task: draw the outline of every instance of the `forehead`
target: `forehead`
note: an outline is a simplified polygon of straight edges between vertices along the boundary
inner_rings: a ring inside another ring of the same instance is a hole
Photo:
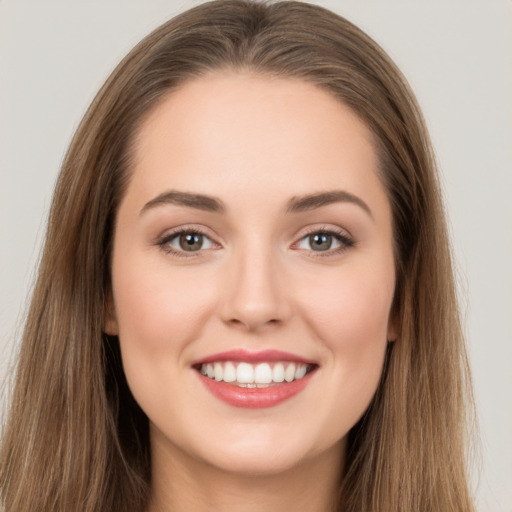
[[[234,193],[242,187],[251,187],[255,191],[281,190],[294,194],[310,193],[315,189],[352,188],[356,191],[368,187],[369,177],[375,187],[381,186],[377,176],[378,165],[371,132],[355,113],[329,93],[312,84],[296,79],[271,77],[242,72],[217,72],[188,82],[170,93],[147,117],[139,128],[136,139],[133,184],[149,196],[161,193],[163,188],[170,187],[218,195]]]

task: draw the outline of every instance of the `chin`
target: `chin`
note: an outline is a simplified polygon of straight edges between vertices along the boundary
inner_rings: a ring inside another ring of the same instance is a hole
[[[239,476],[270,476],[299,470],[305,465],[309,465],[325,457],[334,457],[333,460],[342,461],[344,439],[323,445],[319,445],[301,436],[285,435],[275,432],[265,432],[265,426],[255,435],[247,433],[249,435],[235,437],[234,433],[229,434],[230,442],[220,443],[206,447],[201,458],[211,466],[226,473],[235,474]]]
[[[296,458],[298,456],[289,456],[286,454],[281,454],[272,457],[264,456],[258,453],[244,454],[239,453],[234,457],[226,457],[220,460],[216,458],[209,461],[212,467],[221,472],[239,477],[269,477],[284,474],[298,469],[305,461]]]

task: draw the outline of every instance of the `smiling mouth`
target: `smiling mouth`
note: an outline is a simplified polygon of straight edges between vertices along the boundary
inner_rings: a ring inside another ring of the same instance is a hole
[[[232,407],[254,409],[271,407],[276,406],[301,393],[312,380],[319,366],[316,362],[291,353],[275,350],[250,351],[243,349],[236,349],[225,352],[214,354],[193,362],[192,366],[206,390],[213,396]]]
[[[289,383],[303,379],[307,375],[315,369],[317,365],[298,362],[282,361],[261,362],[256,364],[240,361],[214,361],[206,363],[198,364],[195,367],[202,375],[214,381],[227,383],[237,387],[246,388],[265,388],[274,386],[285,383]]]

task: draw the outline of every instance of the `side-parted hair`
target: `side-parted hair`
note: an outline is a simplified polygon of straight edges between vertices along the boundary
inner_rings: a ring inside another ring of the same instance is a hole
[[[374,41],[347,20],[323,8],[299,2],[256,2],[245,0],[218,0],[195,7],[163,24],[143,40],[119,64],[92,102],[69,147],[56,187],[43,254],[23,336],[9,416],[5,425],[0,455],[0,502],[6,512],[142,512],[147,505],[151,477],[148,420],[131,395],[124,378],[117,339],[101,331],[110,294],[110,261],[117,208],[129,181],[138,126],[173,89],[213,71],[248,71],[263,75],[300,79],[320,87],[351,108],[371,130],[379,162],[378,171],[392,208],[397,280],[393,312],[399,326],[399,337],[389,344],[382,379],[370,407],[350,433],[339,510],[345,512],[474,511],[467,483],[465,455],[468,404],[472,405],[468,368],[459,318],[449,244],[434,157],[422,116],[408,85],[392,61]]]

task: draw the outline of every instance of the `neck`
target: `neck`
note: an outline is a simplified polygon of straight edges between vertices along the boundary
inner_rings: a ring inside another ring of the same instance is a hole
[[[269,512],[292,510],[296,512],[334,512],[338,508],[344,444],[335,449],[303,462],[282,472],[269,474],[244,474],[229,472],[206,464],[178,450],[166,453],[161,450],[152,450],[152,485],[149,512],[226,512],[235,510],[239,512]]]

